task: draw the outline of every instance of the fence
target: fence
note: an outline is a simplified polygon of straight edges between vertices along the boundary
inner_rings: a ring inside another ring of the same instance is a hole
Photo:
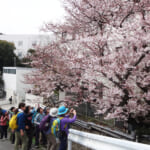
[[[95,130],[101,133],[102,134],[110,136],[116,138],[121,138],[133,141],[136,140],[135,137],[129,134],[124,133],[120,131],[114,130],[113,130],[110,128],[95,124],[91,122],[87,122],[80,120],[76,120],[73,124],[73,125],[81,127],[90,131],[94,129]]]
[[[150,145],[142,144],[134,142],[132,142],[124,140],[117,139],[109,137],[98,135],[84,132],[75,130],[74,129],[70,129],[68,139],[68,150],[72,150],[72,142],[77,143],[93,150],[150,150]]]

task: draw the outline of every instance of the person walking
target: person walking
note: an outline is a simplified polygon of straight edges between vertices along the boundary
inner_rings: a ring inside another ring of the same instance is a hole
[[[51,132],[51,126],[53,122],[53,121],[57,119],[58,109],[56,108],[51,108],[50,111],[49,116],[50,114],[50,125],[48,131],[46,132],[47,138],[47,150],[56,150],[57,148],[57,143],[56,138]]]
[[[21,142],[22,144],[22,150],[27,150],[27,136],[25,130],[25,126],[26,116],[24,112],[26,108],[25,103],[20,103],[19,106],[19,112],[17,116],[17,123],[18,127],[15,133],[15,139],[16,137],[15,142],[15,146],[14,150],[19,150],[19,146]]]
[[[69,130],[69,124],[75,122],[76,118],[76,111],[73,109],[71,109],[69,113],[68,110],[69,112],[69,109],[64,106],[60,106],[58,109],[58,115],[60,119],[61,117],[60,122],[60,126],[61,136],[59,138],[60,141],[59,150],[67,150],[67,142]],[[73,114],[73,118],[70,118],[70,115]]]
[[[9,99],[10,104],[12,104],[12,95]]]
[[[35,127],[35,148],[39,148],[39,145],[40,141],[39,143],[40,133],[42,134],[42,145],[43,145],[47,144],[45,143],[46,141],[45,137],[46,139],[44,132],[40,130],[39,126],[41,121],[42,121],[43,117],[44,117],[43,110],[40,106],[37,110],[38,114],[36,115],[35,120],[34,122],[36,126]]]
[[[3,140],[4,135],[6,140],[7,138],[7,130],[8,126],[7,122],[9,121],[8,112],[6,111],[5,113],[1,115],[0,121],[1,131],[1,139]]]

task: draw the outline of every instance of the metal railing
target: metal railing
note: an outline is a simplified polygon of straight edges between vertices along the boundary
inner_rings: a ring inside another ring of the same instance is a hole
[[[96,123],[81,121],[83,120],[76,120],[73,124],[73,125],[81,127],[88,130],[92,130],[92,129],[97,131],[101,133],[112,137],[130,140],[133,141],[135,140],[135,137],[129,134],[124,133],[120,131],[114,130],[110,128],[95,124]]]
[[[118,139],[113,138],[99,135],[89,133],[76,130],[72,129],[69,130],[68,143],[68,150],[72,150],[72,142],[76,143],[91,149],[94,150],[150,150],[150,145],[142,144],[134,142]]]

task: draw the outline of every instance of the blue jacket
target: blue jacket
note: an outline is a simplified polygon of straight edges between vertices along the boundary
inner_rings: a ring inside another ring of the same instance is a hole
[[[36,125],[40,125],[40,123],[44,117],[44,114],[42,114],[38,113],[35,118],[34,122]]]
[[[26,115],[22,112],[23,113],[19,113],[17,116],[17,124],[18,126],[17,131],[18,131],[22,130],[20,129],[25,130],[25,125],[26,121],[25,123],[26,119]]]

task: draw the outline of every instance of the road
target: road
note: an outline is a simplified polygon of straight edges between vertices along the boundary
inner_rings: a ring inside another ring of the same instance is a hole
[[[11,144],[9,140],[5,140],[5,141],[0,140],[0,150],[14,150],[14,145]]]

